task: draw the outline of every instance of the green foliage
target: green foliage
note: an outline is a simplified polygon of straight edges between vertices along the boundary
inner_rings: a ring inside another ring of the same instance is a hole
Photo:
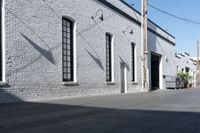
[[[184,72],[178,72],[177,75],[179,77],[184,81],[189,83],[190,79],[191,81],[193,77],[188,73]]]

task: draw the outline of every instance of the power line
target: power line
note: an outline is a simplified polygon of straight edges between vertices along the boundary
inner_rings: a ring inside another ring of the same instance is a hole
[[[192,28],[190,23],[187,21],[186,22],[186,23],[188,27],[189,28],[191,33],[192,33],[196,40],[197,40],[197,36],[194,32]],[[185,20],[186,17],[180,5],[178,0],[176,0],[177,6],[178,6],[180,11],[182,14]]]
[[[148,6],[163,13],[167,15],[175,18],[180,20],[188,22],[193,24],[200,25],[200,22],[193,20],[185,18],[180,17],[173,14],[160,9],[160,8],[154,6],[148,3]]]

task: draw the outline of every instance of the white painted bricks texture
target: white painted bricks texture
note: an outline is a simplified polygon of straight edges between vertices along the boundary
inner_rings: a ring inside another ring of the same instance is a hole
[[[120,63],[125,62],[128,67],[128,93],[140,91],[142,87],[141,82],[141,65],[142,59],[141,54],[140,33],[140,26],[114,11],[97,0],[19,0],[15,1],[11,0],[5,0],[5,28],[6,42],[5,46],[6,58],[6,65],[5,69],[6,73],[6,81],[7,85],[1,86],[0,93],[0,103],[19,101],[29,101],[41,99],[49,99],[65,97],[84,96],[93,95],[112,94],[121,93],[120,82]],[[62,78],[62,17],[68,17],[76,21],[76,40],[77,80],[78,86],[68,85],[63,85]],[[105,32],[111,33],[114,38],[114,85],[107,85],[106,81],[105,40]],[[136,43],[137,84],[133,86],[131,81],[132,77],[131,42]],[[139,15],[119,1],[108,0],[127,13],[135,13],[134,18],[137,19]],[[95,15],[98,9],[103,11],[104,21],[101,21],[98,17],[99,13],[94,19],[90,17]],[[130,24],[133,28],[133,34],[129,34],[128,31],[124,33],[123,32]],[[167,47],[172,44],[165,43],[164,47]]]

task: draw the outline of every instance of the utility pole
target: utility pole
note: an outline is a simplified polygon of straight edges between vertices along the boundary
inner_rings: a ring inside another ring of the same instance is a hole
[[[149,81],[149,76],[148,61],[148,51],[147,32],[148,29],[146,28],[148,27],[147,24],[147,10],[148,12],[147,8],[148,8],[147,6],[148,0],[143,0],[143,12],[142,10],[143,23],[142,28],[143,26],[143,50],[144,58],[143,62],[144,60],[143,65],[144,73],[144,77],[143,81],[144,79],[143,85],[144,83],[144,89],[145,91],[149,91],[150,90]]]
[[[199,41],[197,41],[197,54],[196,67],[196,87],[199,87],[199,83],[200,73],[199,69],[200,71],[199,66]]]

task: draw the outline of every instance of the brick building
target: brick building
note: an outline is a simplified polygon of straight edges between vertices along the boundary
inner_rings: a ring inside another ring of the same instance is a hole
[[[11,0],[3,0],[1,3],[1,64],[0,103],[19,101],[29,101],[41,99],[48,99],[66,97],[96,95],[126,93],[137,92],[142,91],[143,81],[143,50],[141,42],[141,30],[140,13],[134,9],[122,0],[19,0],[15,1]],[[176,65],[172,65],[175,52],[175,38],[150,20],[148,22],[148,32],[150,84],[151,88],[156,88],[165,89],[164,75],[168,75],[175,76]]]

